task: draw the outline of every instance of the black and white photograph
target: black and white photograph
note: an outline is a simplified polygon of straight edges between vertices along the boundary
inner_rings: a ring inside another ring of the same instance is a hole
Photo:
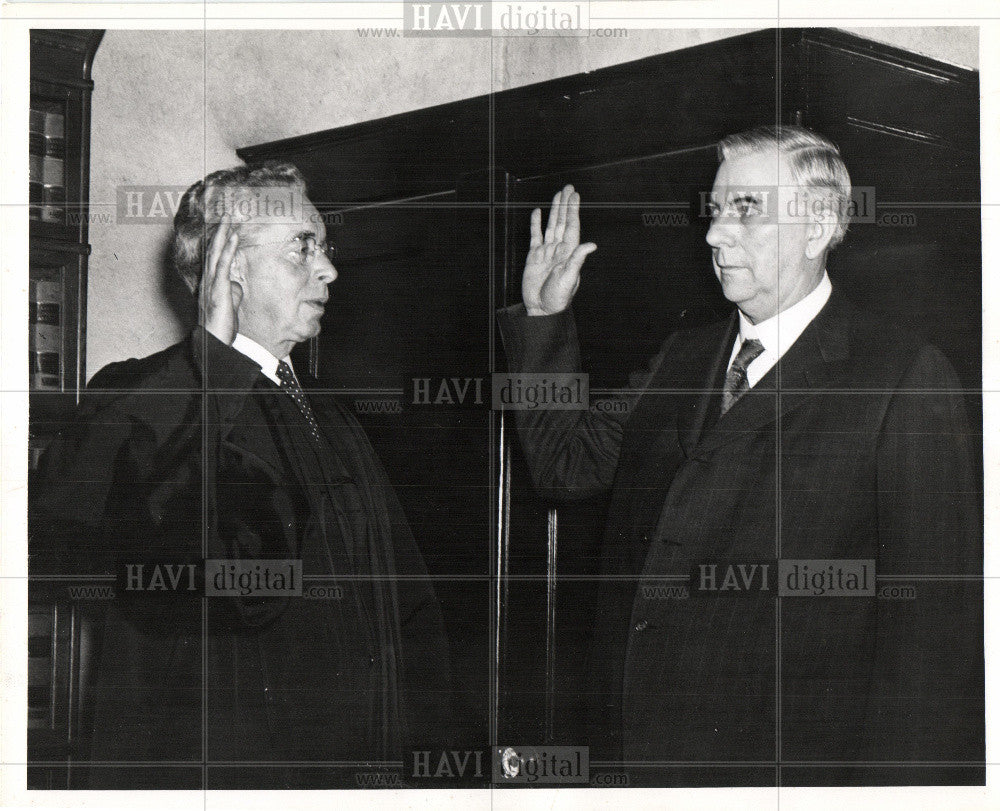
[[[871,2],[818,13],[754,2],[736,11],[701,2],[404,2],[5,5],[0,11],[3,89],[3,250],[2,801],[5,806],[166,808],[288,806],[604,808],[997,807],[986,743],[992,738],[991,545],[999,339],[988,259],[996,256],[997,21],[928,2],[910,11]]]

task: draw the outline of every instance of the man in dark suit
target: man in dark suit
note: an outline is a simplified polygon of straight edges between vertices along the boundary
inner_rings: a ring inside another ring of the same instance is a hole
[[[335,279],[322,218],[306,196],[303,177],[289,164],[218,171],[187,190],[175,218],[174,265],[200,302],[200,323],[186,339],[149,357],[110,364],[92,378],[75,420],[43,458],[41,481],[32,494],[31,531],[35,549],[58,547],[56,558],[63,573],[118,575],[117,597],[108,607],[93,695],[93,746],[90,786],[132,788],[357,787],[356,772],[389,769],[414,743],[442,745],[449,704],[447,647],[438,606],[424,566],[390,483],[357,421],[327,392],[305,393],[299,383],[315,383],[290,363],[292,347],[318,334],[330,283]]]
[[[981,492],[971,459],[977,439],[969,433],[957,376],[938,349],[857,309],[826,276],[826,256],[847,231],[851,180],[834,144],[801,127],[768,127],[729,137],[721,141],[707,237],[715,273],[736,311],[725,322],[672,334],[626,398],[628,411],[519,410],[515,414],[534,483],[548,497],[572,500],[611,490],[586,690],[592,706],[591,757],[623,760],[633,785],[983,784],[984,749]],[[572,302],[591,243],[580,244],[579,197],[569,185],[556,195],[543,236],[540,210],[533,211],[522,304],[500,312],[508,360],[515,373],[571,373],[580,369]],[[851,590],[850,572],[872,578],[864,595]],[[663,588],[687,584],[688,600]]]

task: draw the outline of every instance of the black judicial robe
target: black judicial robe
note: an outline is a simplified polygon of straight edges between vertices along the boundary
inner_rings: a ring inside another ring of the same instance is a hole
[[[32,572],[118,575],[117,595],[107,608],[93,700],[93,763],[90,784],[95,787],[272,788],[354,786],[350,763],[405,760],[408,747],[445,745],[449,700],[448,658],[440,611],[422,559],[394,493],[364,433],[348,411],[327,394],[310,398],[323,436],[317,447],[291,397],[262,375],[258,365],[199,327],[185,340],[154,355],[107,365],[90,382],[74,422],[43,456],[40,479],[30,496],[31,550],[57,550],[34,556]],[[127,564],[143,564],[148,575],[158,566],[194,564],[200,578],[202,559],[301,560],[305,586],[323,586],[332,597],[230,596],[205,598],[201,578],[192,592],[186,573],[178,589],[129,591],[123,571]]]

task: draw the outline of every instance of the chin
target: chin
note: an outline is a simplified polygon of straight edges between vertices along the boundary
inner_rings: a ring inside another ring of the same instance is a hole
[[[318,324],[316,325],[307,327],[299,331],[293,339],[296,345],[300,344],[313,338],[319,335],[321,330]]]
[[[723,295],[726,299],[735,304],[747,301],[753,297],[753,291],[749,289],[746,285],[738,283],[733,283],[727,284],[723,281],[722,288]]]

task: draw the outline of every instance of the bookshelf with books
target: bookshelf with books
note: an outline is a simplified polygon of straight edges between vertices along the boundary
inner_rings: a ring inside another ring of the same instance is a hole
[[[29,184],[28,194],[29,244],[29,375],[30,405],[29,460],[32,471],[58,425],[73,411],[85,382],[85,347],[88,240],[90,102],[93,85],[89,70],[104,31],[85,29],[32,29],[30,36]]]
[[[72,417],[85,381],[87,263],[90,250],[88,233],[91,65],[104,31],[94,30],[31,29],[30,40],[29,184],[27,214],[29,227],[28,289],[29,399],[29,505],[38,463],[45,448]],[[37,576],[40,563],[52,557],[29,535],[28,653],[28,709],[27,722],[28,784],[30,788],[79,788],[79,768],[73,768],[81,753],[87,707],[85,697],[92,625],[86,605],[70,598],[65,584]]]

